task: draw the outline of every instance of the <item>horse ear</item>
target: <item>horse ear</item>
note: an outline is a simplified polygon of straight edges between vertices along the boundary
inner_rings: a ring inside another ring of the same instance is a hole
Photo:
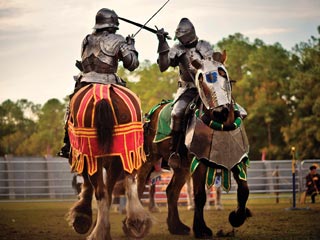
[[[227,54],[225,48],[222,53],[221,59],[221,63],[224,64],[225,64],[225,63],[227,60]]]
[[[220,52],[214,52],[212,56],[214,60],[223,64],[225,64],[225,63],[227,59],[226,49],[225,51],[224,49],[222,53]]]
[[[198,69],[202,68],[202,64],[200,60],[196,59],[195,59],[191,61],[191,65],[198,70]]]

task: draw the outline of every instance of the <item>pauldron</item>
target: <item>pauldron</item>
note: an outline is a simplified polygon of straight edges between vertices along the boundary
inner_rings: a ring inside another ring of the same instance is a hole
[[[212,47],[211,47],[210,43],[206,41],[200,40],[196,46],[196,50],[201,54],[202,58],[202,59],[206,59],[211,60],[212,58],[213,52],[214,52]]]
[[[120,35],[116,34],[108,34],[107,36],[103,38],[100,42],[100,47],[103,52],[107,55],[110,56],[114,56],[117,54],[122,43],[126,43],[125,39]]]

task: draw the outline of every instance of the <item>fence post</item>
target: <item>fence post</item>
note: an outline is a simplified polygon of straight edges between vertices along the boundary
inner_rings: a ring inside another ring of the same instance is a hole
[[[296,198],[295,183],[295,172],[296,168],[295,166],[296,162],[295,157],[295,147],[293,147],[291,148],[292,158],[292,176],[293,198],[293,208],[297,207],[296,206]]]
[[[52,160],[52,156],[51,155],[47,155],[45,156],[47,172],[48,185],[48,189],[50,198],[55,198],[56,196],[54,187],[55,187],[54,181],[55,174],[51,171],[55,169],[52,166],[52,164],[49,164],[50,160]]]
[[[274,187],[276,198],[276,203],[279,203],[279,190],[278,192],[279,188],[279,172],[278,168],[279,169],[278,165],[276,165],[276,169],[273,173],[272,176],[276,178],[275,179],[276,185]]]
[[[15,185],[14,181],[15,177],[14,175],[12,163],[13,159],[13,156],[11,155],[5,155],[4,158],[6,163],[6,167],[8,172],[7,173],[7,177],[9,192],[9,199],[14,199],[16,198],[15,193]]]

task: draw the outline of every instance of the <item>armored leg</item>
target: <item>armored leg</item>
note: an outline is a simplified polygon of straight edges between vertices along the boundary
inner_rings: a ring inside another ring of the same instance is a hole
[[[176,131],[172,130],[171,134],[172,136],[171,141],[170,152],[171,152],[170,156],[168,160],[168,164],[171,168],[176,169],[174,168],[179,168],[181,164],[181,159],[179,153],[179,148],[181,136],[181,132],[180,131]]]
[[[183,132],[185,131],[183,123],[185,115],[186,109],[190,101],[196,96],[197,92],[193,89],[189,89],[179,97],[179,98],[173,106],[173,108],[171,114],[171,137],[172,135],[171,144],[171,150],[170,148],[171,153],[169,158],[168,160],[168,164],[172,169],[179,168],[181,165],[181,159],[179,155],[181,144],[184,144],[183,139],[184,137]]]

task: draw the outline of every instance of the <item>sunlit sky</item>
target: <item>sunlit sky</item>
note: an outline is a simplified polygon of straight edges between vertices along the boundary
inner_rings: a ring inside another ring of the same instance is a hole
[[[164,4],[166,0],[59,0],[0,0],[0,68],[1,72],[0,85],[0,103],[7,99],[15,100],[24,99],[41,104],[52,98],[61,100],[73,91],[74,83],[73,76],[79,72],[74,65],[75,60],[80,59],[80,52],[82,39],[91,32],[94,24],[96,12],[103,7],[115,10],[118,15],[143,24]],[[182,17],[188,17],[194,24],[198,37],[206,40],[213,44],[235,33],[240,32],[252,42],[257,38],[262,40],[267,44],[280,43],[285,49],[290,50],[298,43],[308,41],[312,35],[318,37],[317,27],[320,23],[320,0],[314,0],[227,0],[223,1],[211,0],[170,0],[166,6],[148,23],[149,27],[163,27],[173,37],[177,25]],[[153,34],[142,29],[135,38],[140,61],[147,59],[154,63],[157,58],[157,37]],[[124,22],[120,22],[118,33],[124,36],[136,33],[138,28]],[[173,40],[168,43],[173,46]]]

